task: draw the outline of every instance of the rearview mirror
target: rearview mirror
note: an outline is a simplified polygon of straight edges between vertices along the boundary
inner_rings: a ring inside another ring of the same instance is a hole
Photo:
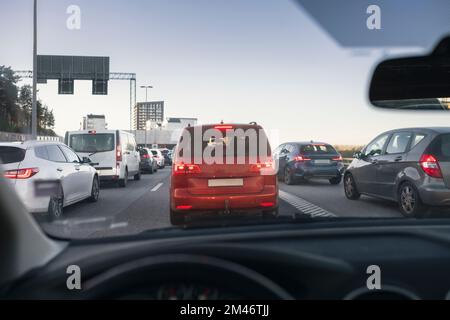
[[[372,104],[377,107],[393,109],[414,110],[450,110],[450,36],[442,39],[430,55],[423,56],[393,59],[381,62],[374,71],[369,90],[369,98]]]

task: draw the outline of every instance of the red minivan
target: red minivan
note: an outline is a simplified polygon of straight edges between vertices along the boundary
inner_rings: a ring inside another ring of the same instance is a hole
[[[270,147],[267,137],[262,127],[254,123],[248,124],[222,124],[186,127],[175,150],[172,171],[170,193],[170,220],[173,225],[183,224],[192,219],[205,216],[212,217],[247,214],[272,215],[278,215],[278,184]]]

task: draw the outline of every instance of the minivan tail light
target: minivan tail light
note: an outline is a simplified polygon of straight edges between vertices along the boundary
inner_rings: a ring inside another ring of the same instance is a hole
[[[118,162],[122,161],[122,151],[121,146],[119,143],[116,148],[116,161]]]
[[[433,155],[429,154],[423,154],[419,162],[421,167],[426,174],[432,177],[437,178],[443,178],[441,170],[438,161]]]
[[[312,158],[308,158],[302,155],[299,155],[297,156],[293,159],[297,162],[299,162],[310,161],[311,159]]]
[[[175,164],[173,170],[173,174],[176,175],[193,174],[197,174],[201,172],[201,170],[199,166],[194,164]]]
[[[39,169],[37,168],[23,168],[25,169],[11,170],[5,171],[4,174],[5,178],[14,179],[27,179],[33,176],[39,172]]]
[[[268,161],[268,162],[252,164],[250,166],[250,172],[253,172],[258,173],[265,169],[269,169],[273,167],[273,163],[270,161]]]

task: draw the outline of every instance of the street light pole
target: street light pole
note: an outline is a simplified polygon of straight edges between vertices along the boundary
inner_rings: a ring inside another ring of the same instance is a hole
[[[152,89],[153,87],[154,86],[150,86],[146,85],[148,86],[141,86],[139,87],[145,89],[146,95],[145,102],[148,102],[148,89]],[[145,126],[145,147],[147,147],[147,138],[148,132],[147,121],[146,119]]]
[[[32,110],[31,125],[31,129],[32,139],[35,140],[37,139],[37,91],[36,93],[37,87],[37,0],[34,0],[33,33],[33,66],[32,101]]]
[[[145,103],[146,102],[148,102],[148,95],[147,93],[148,89],[152,89],[154,87],[152,86],[142,86],[139,88],[141,88],[145,89],[146,95]]]

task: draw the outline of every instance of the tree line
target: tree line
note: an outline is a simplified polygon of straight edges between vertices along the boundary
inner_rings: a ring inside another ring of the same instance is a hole
[[[32,93],[32,88],[29,84],[19,87],[17,84],[19,78],[10,67],[0,65],[0,131],[30,134],[31,130]],[[55,124],[55,120],[53,112],[49,107],[38,100],[37,105],[38,135],[53,136],[57,136],[53,130]]]

